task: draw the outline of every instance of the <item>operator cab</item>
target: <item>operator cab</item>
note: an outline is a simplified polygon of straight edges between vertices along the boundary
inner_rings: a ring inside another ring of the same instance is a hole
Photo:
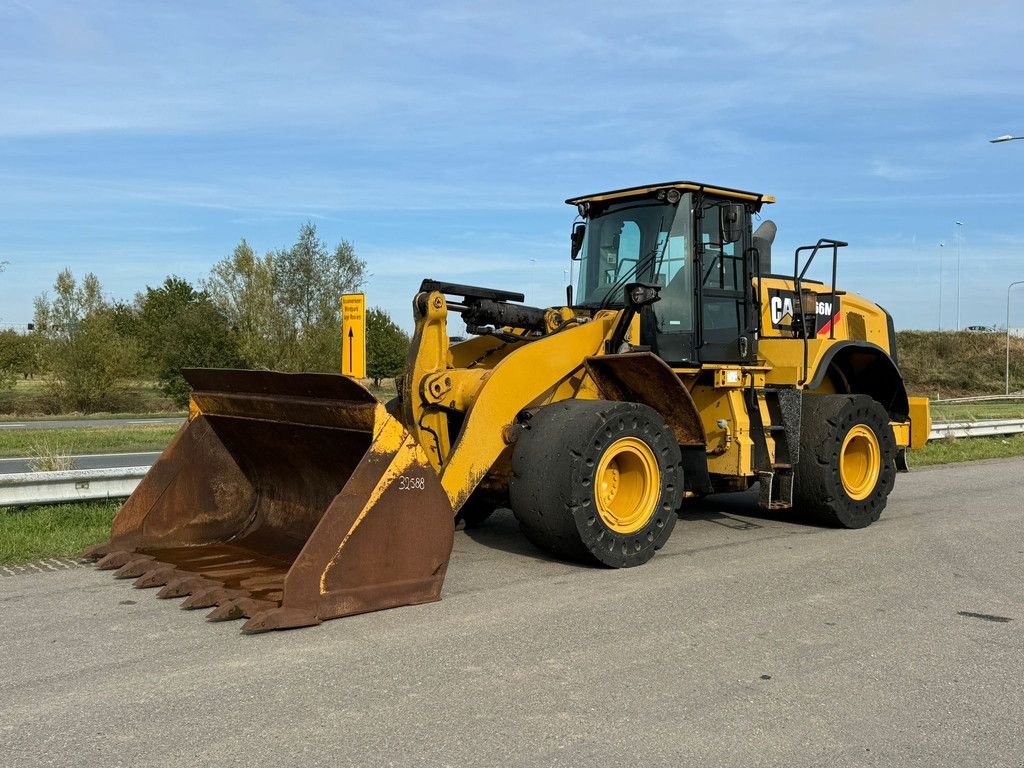
[[[632,188],[569,199],[565,202],[576,206],[582,219],[573,226],[573,259],[581,262],[573,307],[585,310],[615,309],[623,306],[625,285],[638,282],[660,287],[660,300],[641,310],[641,343],[675,367],[685,367],[707,362],[756,362],[756,303],[751,280],[757,274],[756,251],[751,248],[751,216],[775,198],[766,195],[684,181]]]

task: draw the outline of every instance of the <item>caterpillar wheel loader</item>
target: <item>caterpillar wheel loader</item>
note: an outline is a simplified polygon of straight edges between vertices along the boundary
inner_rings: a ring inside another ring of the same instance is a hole
[[[158,598],[185,597],[183,608],[208,608],[211,621],[246,617],[245,632],[314,625],[328,618],[438,600],[451,553],[455,515],[474,525],[498,506],[510,506],[531,542],[557,557],[609,567],[641,566],[667,542],[686,498],[759,486],[759,504],[848,529],[877,521],[909,450],[924,445],[931,427],[926,399],[908,398],[899,370],[892,319],[883,308],[836,286],[838,256],[845,242],[827,239],[797,249],[792,262],[773,263],[774,224],[766,220],[753,232],[752,220],[773,197],[685,181],[618,190],[567,200],[579,211],[570,242],[576,285],[568,287],[565,307],[534,308],[516,292],[425,280],[413,301],[415,332],[396,400],[382,405],[356,381],[339,375],[227,370],[185,370],[192,389],[189,419],[115,517],[110,541],[85,554],[141,588],[159,586]],[[448,327],[454,312],[471,336],[451,345]],[[827,284],[807,277],[814,261],[831,269]]]

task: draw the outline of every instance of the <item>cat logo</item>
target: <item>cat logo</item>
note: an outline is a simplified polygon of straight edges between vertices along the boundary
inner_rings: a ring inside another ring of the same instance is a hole
[[[772,324],[775,328],[791,327],[794,319],[794,306],[793,308],[794,294],[773,293],[770,298],[770,308]]]
[[[796,294],[791,291],[769,289],[769,310],[772,327],[781,330],[793,330],[795,322]],[[840,298],[835,296],[834,304],[830,295],[819,296],[815,304],[815,334],[828,333],[839,318],[840,311]]]

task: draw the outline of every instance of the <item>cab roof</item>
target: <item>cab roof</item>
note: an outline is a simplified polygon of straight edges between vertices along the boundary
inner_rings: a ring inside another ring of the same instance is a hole
[[[775,196],[689,181],[672,181],[622,189],[588,195],[567,199],[566,204],[576,205],[585,202],[607,201],[619,198],[639,197],[658,192],[659,190],[676,189],[683,191],[696,191],[747,202],[753,201],[759,204],[772,203],[776,201]]]

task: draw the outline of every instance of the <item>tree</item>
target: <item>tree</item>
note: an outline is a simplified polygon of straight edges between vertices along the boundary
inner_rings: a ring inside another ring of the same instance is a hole
[[[46,366],[51,375],[48,385],[61,409],[88,412],[108,408],[127,380],[137,373],[137,347],[134,340],[118,331],[114,311],[103,301],[100,281],[92,274],[87,274],[79,285],[69,269],[65,269],[58,276],[54,284],[55,297],[51,302],[45,293],[35,299],[35,322],[38,333],[42,333],[48,340],[45,352]]]
[[[274,272],[270,254],[259,258],[244,239],[235,247],[232,255],[215,264],[202,287],[237,335],[242,357],[254,368],[276,368],[280,350],[286,343],[281,313],[275,303]]]
[[[241,241],[231,256],[217,263],[203,286],[211,300],[237,332],[242,356],[254,367],[296,371],[336,371],[340,354],[340,294],[357,291],[367,278],[365,263],[357,257],[350,242],[342,241],[332,251],[318,235],[314,224],[308,222],[300,228],[298,240],[290,248],[272,251],[259,258],[245,240]]]
[[[36,333],[20,334],[12,330],[0,331],[0,390],[12,388],[16,378],[20,375],[27,378],[35,373],[39,368],[39,338]]]
[[[392,321],[388,313],[380,308],[374,307],[367,312],[366,324],[367,340],[367,375],[374,381],[374,386],[379,387],[381,379],[394,377],[400,374],[405,366],[410,344],[409,336]]]
[[[13,330],[0,331],[0,393],[13,389],[21,364],[20,336]]]
[[[171,275],[159,288],[147,287],[146,292],[136,297],[136,332],[146,367],[159,381],[161,390],[180,406],[188,405],[189,387],[180,373],[183,367],[240,367],[244,365],[239,347],[238,336],[229,326],[225,317],[205,292],[197,291],[185,280]]]
[[[298,241],[289,248],[272,254],[275,272],[277,294],[286,319],[286,326],[294,335],[295,343],[288,351],[284,365],[290,370],[309,370],[336,371],[340,357],[340,295],[358,290],[366,280],[366,264],[357,258],[351,244],[343,240],[332,251],[318,235],[314,224],[308,222],[300,228]]]
[[[87,273],[79,286],[70,270],[66,268],[58,274],[54,284],[55,297],[51,303],[46,293],[40,295],[34,300],[35,327],[50,338],[59,339],[69,339],[79,321],[105,307],[102,297],[101,285],[94,273]]]

